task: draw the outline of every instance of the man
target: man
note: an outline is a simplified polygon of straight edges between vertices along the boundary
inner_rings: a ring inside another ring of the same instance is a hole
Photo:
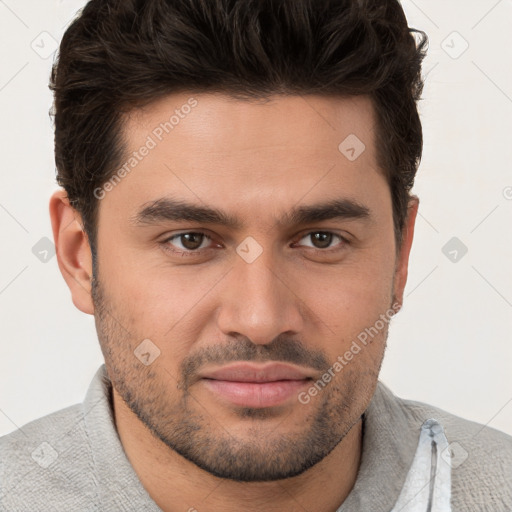
[[[416,107],[423,85],[420,74],[427,36],[416,43],[397,0],[243,0],[91,0],[64,35],[50,84],[55,94],[55,151],[60,189],[51,197],[50,210],[59,266],[77,308],[94,316],[105,363],[95,375],[84,402],[35,421],[0,440],[0,508],[6,510],[319,511],[385,511],[512,510],[512,438],[426,404],[399,399],[378,380],[390,322],[401,307],[419,199],[410,193],[422,151],[422,131]]]

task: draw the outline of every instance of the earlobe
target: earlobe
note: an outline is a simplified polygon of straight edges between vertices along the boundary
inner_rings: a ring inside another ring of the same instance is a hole
[[[94,314],[94,309],[91,294],[92,264],[92,256],[88,238],[82,227],[81,218],[77,211],[71,206],[65,190],[60,189],[52,194],[49,205],[50,214],[58,264],[61,272],[71,292],[73,303],[80,311],[90,314]]]
[[[419,198],[416,196],[411,196],[408,206],[408,212],[403,231],[402,238],[402,243],[397,257],[397,261],[395,273],[394,288],[394,302],[398,303],[401,308],[403,301],[403,296],[408,274],[408,263],[414,235],[415,222],[419,205]]]

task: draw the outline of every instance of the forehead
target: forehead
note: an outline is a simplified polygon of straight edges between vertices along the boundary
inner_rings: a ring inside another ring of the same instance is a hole
[[[207,93],[193,94],[181,93],[167,96],[144,107],[129,112],[125,119],[124,134],[133,147],[150,133],[157,142],[172,144],[172,140],[194,148],[198,145],[209,153],[217,153],[241,151],[277,147],[281,145],[300,146],[307,142],[310,149],[317,147],[332,150],[333,143],[340,142],[350,135],[357,135],[369,147],[373,146],[374,112],[372,101],[368,96],[343,97],[310,95],[277,95],[257,100],[239,100],[222,93]]]
[[[385,179],[377,167],[374,141],[375,125],[373,105],[369,97],[274,96],[264,100],[241,100],[219,93],[181,93],[167,96],[127,115],[124,120],[124,137],[126,144],[125,172],[108,196],[108,203],[118,203],[132,209],[166,195],[184,198],[189,202],[202,203],[226,210],[236,205],[239,210],[278,210],[281,204],[284,211],[301,201],[306,204],[344,196],[364,203],[375,191],[375,187],[386,186]]]

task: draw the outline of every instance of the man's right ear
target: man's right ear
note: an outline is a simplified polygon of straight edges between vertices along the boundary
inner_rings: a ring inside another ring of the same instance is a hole
[[[57,258],[59,268],[71,292],[73,304],[81,311],[93,315],[94,309],[91,293],[92,265],[92,255],[88,238],[82,227],[81,215],[71,206],[65,190],[60,189],[52,194],[49,205],[50,215]]]

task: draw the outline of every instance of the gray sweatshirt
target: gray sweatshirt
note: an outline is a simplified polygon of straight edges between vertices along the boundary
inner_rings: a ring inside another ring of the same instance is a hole
[[[363,417],[363,448],[361,462],[355,485],[337,512],[492,512],[512,512],[512,437],[491,428],[465,420],[429,405],[396,397],[380,380],[375,394]],[[144,489],[126,456],[115,428],[111,397],[111,384],[103,364],[94,376],[84,401],[36,420],[0,439],[0,511],[29,512],[52,511],[64,512],[77,511],[159,511],[159,508]]]

